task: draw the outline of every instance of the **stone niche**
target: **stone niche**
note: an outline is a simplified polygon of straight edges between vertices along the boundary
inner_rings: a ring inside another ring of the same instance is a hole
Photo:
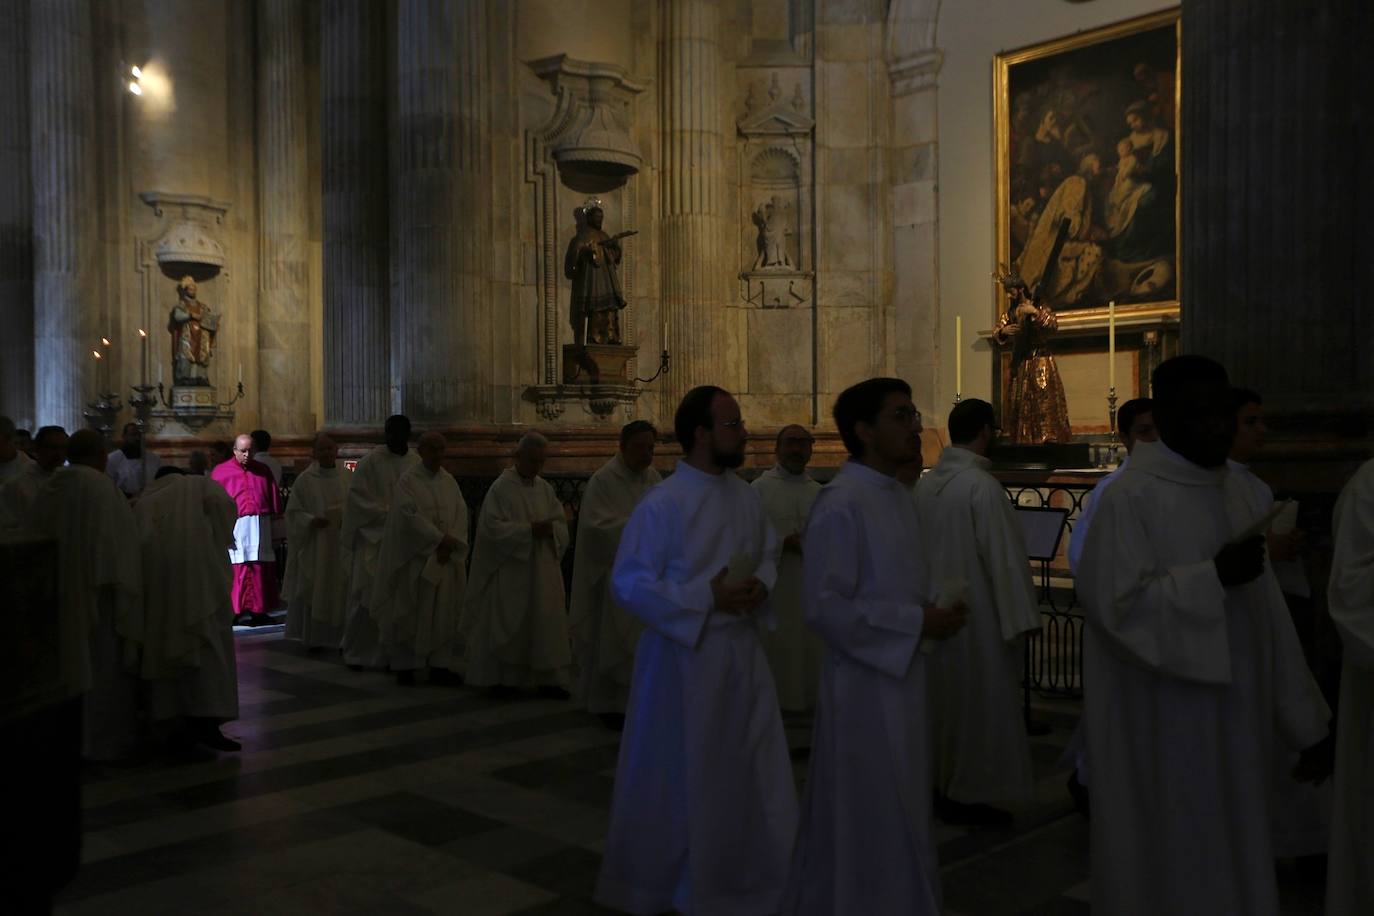
[[[553,93],[553,109],[547,120],[524,134],[525,181],[532,186],[534,255],[537,284],[539,353],[538,382],[525,388],[524,399],[534,403],[545,421],[560,418],[568,402],[580,402],[592,418],[607,419],[619,408],[629,408],[640,396],[632,374],[635,343],[636,258],[641,257],[636,237],[622,239],[621,285],[627,306],[620,316],[623,353],[579,353],[573,345],[569,316],[570,289],[562,271],[566,247],[577,230],[575,211],[590,196],[599,197],[605,216],[605,229],[611,234],[640,227],[637,183],[642,157],[631,133],[635,101],[646,87],[617,66],[558,55],[526,63]]]

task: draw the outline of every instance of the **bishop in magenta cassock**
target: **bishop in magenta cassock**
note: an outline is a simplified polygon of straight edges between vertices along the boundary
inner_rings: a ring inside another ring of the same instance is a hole
[[[234,543],[229,552],[233,570],[232,600],[236,623],[256,625],[268,622],[268,613],[280,603],[271,537],[271,520],[283,512],[281,495],[269,468],[251,458],[252,438],[245,434],[236,438],[233,451],[233,460],[221,463],[212,470],[211,477],[222,486],[235,501],[238,515],[234,528]]]

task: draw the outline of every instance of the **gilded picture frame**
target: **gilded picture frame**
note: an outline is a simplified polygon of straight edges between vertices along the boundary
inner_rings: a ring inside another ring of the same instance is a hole
[[[1016,274],[1059,314],[1060,329],[1106,327],[1109,301],[1117,302],[1117,320],[1137,324],[1179,320],[1180,188],[1179,176],[1180,14],[1178,7],[1001,54],[994,59],[996,269]],[[1009,306],[1004,288],[994,295],[994,322]]]

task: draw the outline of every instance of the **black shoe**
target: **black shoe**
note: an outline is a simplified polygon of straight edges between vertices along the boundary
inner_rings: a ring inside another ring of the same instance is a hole
[[[448,669],[442,668],[431,668],[429,672],[429,680],[431,684],[449,686],[461,686],[465,683],[463,677],[459,674]]]
[[[1012,823],[1014,819],[1010,812],[980,803],[968,804],[956,802],[941,794],[936,793],[933,811],[941,821],[953,825],[984,826],[1004,825]]]
[[[245,613],[235,614],[233,621],[233,627],[245,627],[252,626],[251,621],[251,615]]]
[[[1066,783],[1067,789],[1074,803],[1076,809],[1086,818],[1090,818],[1090,799],[1088,789],[1078,778],[1078,771],[1074,770],[1070,775]]]
[[[199,744],[217,751],[226,752],[234,752],[242,749],[241,743],[224,735],[219,728],[210,723],[197,729],[194,740]]]
[[[571,699],[571,695],[569,691],[559,686],[553,685],[542,685],[537,688],[538,695],[543,698],[561,700],[567,700]]]
[[[255,614],[244,615],[249,618],[246,625],[252,627],[269,626],[277,623],[266,613],[253,613]]]
[[[396,672],[396,684],[404,686],[412,686],[416,683],[414,670],[405,670]]]

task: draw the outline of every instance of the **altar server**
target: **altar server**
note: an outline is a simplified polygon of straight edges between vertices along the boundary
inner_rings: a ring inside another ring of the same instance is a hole
[[[498,688],[497,693],[532,686],[548,697],[566,699],[571,661],[565,591],[560,563],[569,543],[566,513],[552,486],[539,475],[547,457],[547,440],[539,432],[529,431],[518,442],[513,467],[505,469],[492,485],[480,509],[463,628],[469,685]]]
[[[1365,464],[1343,490],[1334,513],[1334,554],[1328,594],[1331,616],[1343,640],[1344,650],[1336,750],[1334,816],[1330,841],[1326,904],[1329,916],[1358,916],[1374,912],[1374,753],[1374,617],[1374,460]]]
[[[704,385],[689,391],[675,414],[675,434],[686,455],[670,478],[647,493],[626,525],[611,577],[615,598],[646,625],[638,645],[624,735],[621,741],[609,832],[594,898],[604,905],[636,914],[656,914],[670,909],[689,914],[776,913],[797,823],[797,806],[786,741],[772,678],[756,630],[776,623],[766,598],[776,579],[777,541],[757,493],[732,472],[743,460],[747,435],[736,400],[722,389]]]
[[[223,488],[207,477],[186,475],[179,468],[165,467],[143,491],[135,509],[142,556],[145,627],[145,640],[140,671],[147,687],[149,717],[154,721],[176,723],[176,739],[223,751],[238,751],[240,743],[222,734],[220,724],[238,717],[238,695],[231,595],[233,573],[226,549],[233,541],[238,508]]]
[[[39,429],[33,440],[33,460],[0,486],[0,530],[17,530],[28,527],[32,505],[42,484],[65,463],[68,439],[66,432],[59,426],[44,426]]]
[[[289,539],[284,587],[288,609],[285,636],[300,640],[309,649],[338,649],[341,644],[346,614],[349,560],[340,543],[342,518],[352,474],[337,465],[338,446],[327,434],[319,433],[312,444],[312,463],[294,481],[285,514]]]
[[[661,482],[661,476],[652,466],[657,435],[656,427],[641,419],[622,427],[618,453],[591,476],[583,495],[579,517],[570,609],[569,628],[580,673],[578,699],[589,710],[614,726],[622,725],[627,702],[635,652],[642,625],[616,602],[611,593],[611,570],[623,529],[638,502],[649,488]]]
[[[385,444],[372,449],[356,466],[345,503],[339,540],[349,563],[346,599],[346,624],[342,644],[343,658],[350,668],[381,667],[386,664],[386,655],[379,642],[378,628],[369,608],[375,581],[380,546],[397,481],[404,472],[419,463],[419,457],[409,449],[410,421],[405,415],[393,415],[387,419],[384,428]]]
[[[138,496],[153,479],[162,462],[159,455],[149,450],[144,439],[142,426],[136,422],[128,422],[123,429],[120,447],[107,455],[106,472],[126,496],[133,498]]]
[[[757,478],[752,485],[758,492],[781,546],[777,569],[777,579],[770,602],[777,619],[777,630],[763,630],[759,634],[773,674],[782,710],[807,711],[814,708],[820,675],[822,643],[803,623],[802,589],[803,534],[811,508],[822,488],[806,471],[812,455],[814,439],[805,427],[793,424],[781,429],[775,443],[775,465]]]
[[[1093,911],[1113,914],[1212,913],[1276,914],[1278,909],[1270,825],[1272,776],[1279,737],[1292,748],[1316,748],[1327,733],[1329,712],[1302,656],[1280,593],[1265,569],[1263,538],[1246,532],[1257,522],[1224,466],[1236,427],[1227,376],[1222,366],[1202,356],[1178,356],[1153,372],[1154,414],[1161,442],[1137,444],[1130,468],[1102,498],[1081,560],[1078,590],[1085,607],[1084,684],[1093,812],[1091,831]]]
[[[276,571],[276,559],[271,543],[271,523],[283,510],[281,494],[268,468],[251,458],[252,442],[250,435],[244,434],[236,438],[233,449],[233,459],[214,468],[210,475],[236,502],[239,514],[234,529],[234,542],[229,551],[234,574],[232,596],[236,624],[254,626],[270,623],[269,612],[280,606],[280,595]]]
[[[915,488],[925,564],[939,589],[956,582],[966,583],[970,625],[933,654],[929,662],[932,752],[938,816],[952,823],[984,823],[1010,820],[1010,813],[997,806],[1028,801],[1034,790],[1034,778],[1021,701],[1025,638],[1042,626],[1021,525],[1001,483],[989,473],[988,450],[996,435],[992,404],[978,399],[964,399],[951,410],[948,423],[951,444]]]
[[[459,629],[466,585],[465,567],[468,544],[468,510],[455,478],[441,465],[447,445],[442,433],[427,432],[417,441],[420,464],[410,468],[398,480],[383,535],[370,605],[389,664],[401,684],[413,683],[415,671],[430,667],[435,675],[461,675],[464,666]]]
[[[54,473],[39,489],[32,510],[32,530],[57,540],[59,551],[59,604],[61,611],[59,659],[65,678],[76,693],[85,691],[83,755],[89,760],[110,760],[130,756],[136,744],[137,666],[143,635],[141,568],[135,519],[126,499],[104,472],[106,456],[101,435],[85,428],[72,434],[68,447],[69,466]]]
[[[817,499],[807,526],[804,584],[806,623],[822,636],[827,648],[818,702],[810,774],[782,913],[789,914],[938,915],[941,901],[936,850],[931,838],[925,657],[917,650],[924,642],[949,638],[963,626],[968,614],[963,608],[934,608],[935,588],[922,560],[924,543],[944,533],[920,528],[908,486],[894,476],[903,465],[919,459],[921,424],[906,381],[876,377],[845,390],[834,404],[834,419],[851,457]]]

